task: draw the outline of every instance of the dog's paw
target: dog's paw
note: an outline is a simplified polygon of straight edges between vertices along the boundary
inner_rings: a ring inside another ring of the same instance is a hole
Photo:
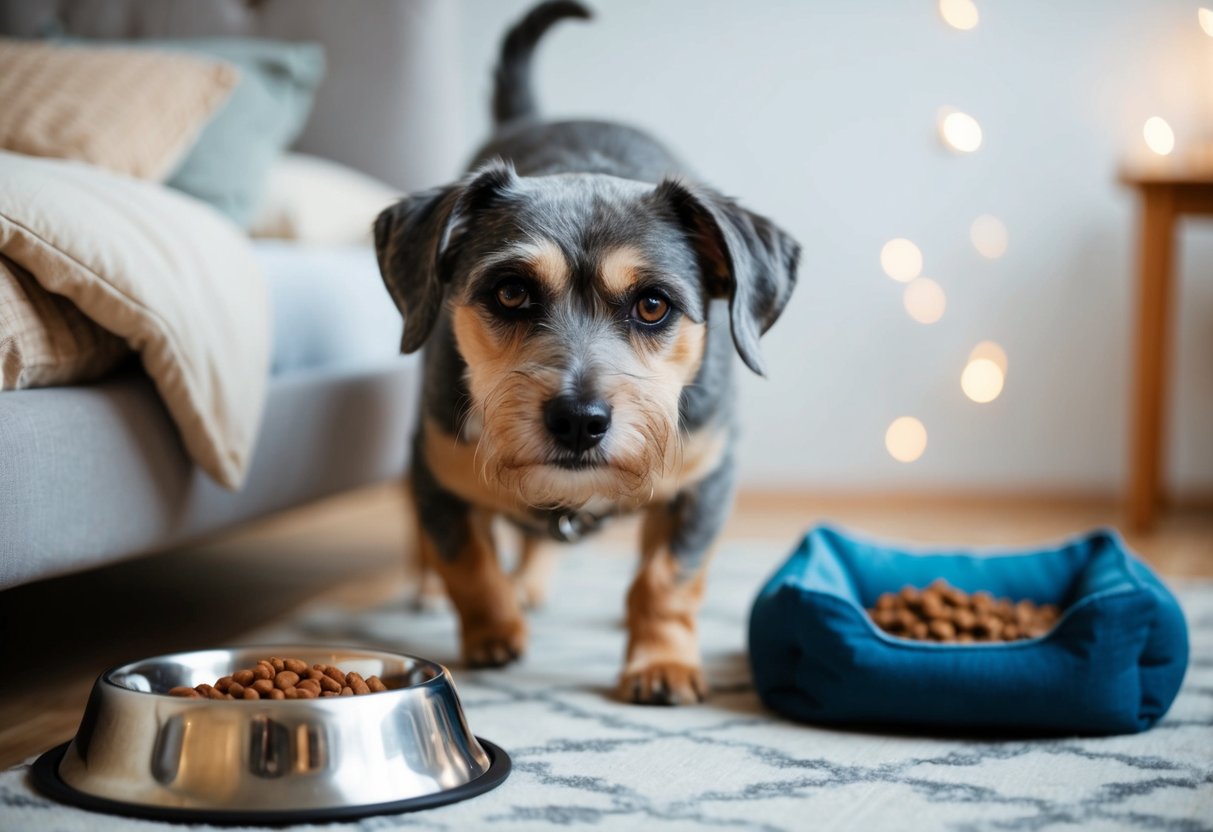
[[[433,613],[448,608],[448,598],[445,590],[437,576],[431,574],[422,576],[408,601],[410,611],[418,613]]]
[[[422,564],[412,564],[408,570],[407,579],[410,585],[407,606],[410,611],[418,613],[431,613],[448,608],[448,598],[446,589],[438,573]]]
[[[545,604],[547,599],[547,581],[541,577],[530,574],[514,575],[512,580],[519,603],[523,610],[529,611],[541,609]]]
[[[686,705],[701,702],[706,698],[707,688],[700,665],[669,661],[659,661],[626,670],[621,677],[619,685],[619,697],[625,701],[641,704],[660,705]]]
[[[463,633],[463,654],[464,662],[469,668],[501,667],[519,659],[524,652],[527,635],[526,622],[520,618],[515,620],[498,621],[470,628]]]

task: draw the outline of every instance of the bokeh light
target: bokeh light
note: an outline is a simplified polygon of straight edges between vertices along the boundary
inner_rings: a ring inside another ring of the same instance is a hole
[[[972,244],[981,255],[989,259],[996,259],[1004,255],[1007,249],[1009,240],[1007,228],[1002,221],[991,215],[981,215],[974,220],[970,229],[970,236]]]
[[[1008,363],[1006,352],[1000,345],[995,342],[986,340],[977,344],[969,354],[969,361],[981,359],[992,361],[1005,375]]]
[[[933,280],[926,278],[918,278],[911,282],[906,288],[903,295],[903,304],[910,317],[919,323],[932,324],[941,319],[946,309],[946,296],[941,286]]]
[[[981,146],[983,137],[981,127],[973,117],[963,112],[948,110],[942,118],[940,124],[940,131],[942,138],[946,145],[957,152],[968,153],[974,152]]]
[[[1170,154],[1175,147],[1175,136],[1171,127],[1163,118],[1155,116],[1148,119],[1145,123],[1143,133],[1146,143],[1152,152],[1162,156]]]
[[[960,30],[970,30],[977,25],[979,18],[978,10],[972,0],[940,0],[939,5],[940,14],[948,25]]]
[[[1198,20],[1201,27],[1208,36],[1213,37],[1213,9],[1202,7],[1198,9]]]
[[[921,457],[927,447],[927,432],[921,421],[913,417],[906,416],[895,419],[887,429],[885,437],[885,445],[888,452],[895,460],[905,463],[913,462]]]
[[[887,242],[882,248],[880,256],[882,268],[889,277],[900,282],[908,282],[913,280],[921,274],[923,263],[922,253],[913,242],[904,238],[897,238]]]
[[[992,401],[1000,395],[1004,384],[1004,372],[994,361],[984,358],[977,358],[969,361],[962,373],[961,380],[961,386],[964,393],[970,400],[979,403],[987,403]]]

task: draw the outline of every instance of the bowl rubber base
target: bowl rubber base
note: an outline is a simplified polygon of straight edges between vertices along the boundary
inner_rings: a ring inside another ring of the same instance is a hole
[[[459,802],[494,789],[508,777],[512,764],[507,753],[496,745],[478,737],[478,741],[490,757],[490,767],[479,777],[461,786],[432,794],[398,801],[324,808],[268,810],[233,810],[169,807],[130,803],[96,796],[82,792],[66,784],[58,774],[59,765],[70,743],[64,743],[43,753],[32,766],[33,783],[42,794],[56,801],[92,811],[123,816],[172,822],[261,825],[281,825],[297,823],[317,823],[358,819],[371,816],[412,812]]]

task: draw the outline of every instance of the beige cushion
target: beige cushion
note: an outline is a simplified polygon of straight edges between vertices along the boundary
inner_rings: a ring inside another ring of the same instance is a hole
[[[287,239],[316,244],[370,244],[373,222],[379,213],[400,198],[399,192],[376,179],[339,163],[305,154],[284,154],[271,169],[264,195],[250,230],[254,237]]]
[[[115,366],[131,352],[124,342],[87,318],[68,299],[45,291],[28,272],[0,255],[0,390],[68,384],[98,378]]]
[[[224,103],[239,78],[236,70],[223,62],[155,51],[51,44],[0,38],[0,149],[32,155],[85,161],[113,171],[156,181],[163,181],[179,163],[213,113]]]
[[[26,271],[45,291],[65,297],[84,315],[137,351],[176,425],[191,457],[221,484],[238,488],[247,470],[265,397],[269,358],[269,298],[248,238],[231,222],[206,205],[164,187],[72,162],[38,159],[0,151],[0,254]]]

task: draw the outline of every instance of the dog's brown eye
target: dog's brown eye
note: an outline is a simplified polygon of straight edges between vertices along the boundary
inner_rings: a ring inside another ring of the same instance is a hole
[[[521,282],[509,281],[498,286],[496,290],[496,298],[501,307],[510,310],[516,310],[524,308],[530,304],[529,295],[526,287]]]
[[[641,297],[637,300],[633,309],[633,315],[635,319],[643,323],[653,325],[662,322],[669,313],[670,305],[668,300],[658,294],[649,294]]]

